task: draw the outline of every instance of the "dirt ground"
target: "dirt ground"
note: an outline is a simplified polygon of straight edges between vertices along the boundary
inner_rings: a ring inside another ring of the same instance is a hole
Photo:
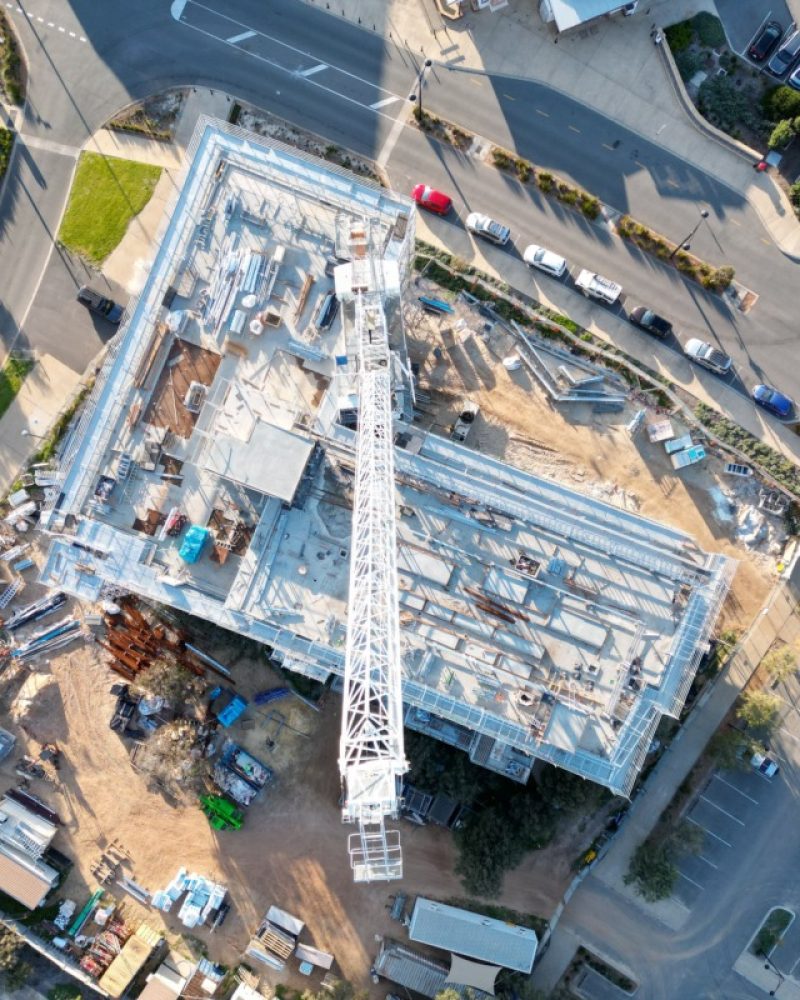
[[[30,790],[57,811],[64,825],[53,844],[76,862],[58,896],[73,898],[80,908],[97,885],[89,869],[105,847],[114,842],[127,856],[124,873],[150,891],[165,887],[181,865],[228,884],[233,908],[223,927],[213,934],[202,928],[186,931],[175,916],[144,908],[114,885],[109,888],[132,920],[163,928],[171,941],[202,942],[212,959],[234,965],[267,908],[273,903],[306,920],[309,942],[334,954],[341,975],[366,987],[379,933],[404,939],[404,930],[389,918],[390,892],[402,891],[445,899],[464,894],[454,871],[455,853],[449,832],[401,823],[406,875],[400,885],[353,885],[345,841],[351,829],[341,824],[337,760],[340,701],[332,694],[317,713],[292,696],[262,710],[253,706],[227,733],[275,770],[277,779],[247,811],[242,831],[215,832],[192,801],[175,807],[147,789],[147,779],[131,767],[129,744],[108,728],[115,700],[108,691],[117,678],[105,666],[106,654],[95,644],[83,644],[29,670],[3,676],[4,723],[19,737],[18,752],[38,753],[40,743],[56,741],[62,750],[62,762],[54,780],[33,780]],[[530,856],[508,881],[502,901],[517,910],[549,916],[570,878],[569,863],[591,838],[584,830],[560,839],[559,846]],[[281,683],[265,662],[235,657],[222,645],[205,648],[233,668],[238,691],[246,696]],[[262,981],[289,982],[301,988],[315,984],[292,969],[280,974],[265,974]],[[0,765],[4,787],[18,783],[12,766],[17,754]],[[281,713],[286,723],[278,733],[278,718],[269,719],[270,709]],[[268,737],[277,743],[272,751],[265,748]]]
[[[434,317],[413,306],[407,310],[406,332],[411,360],[420,365],[420,389],[431,398],[422,403],[423,415],[418,426],[447,435],[465,398],[480,404],[480,412],[466,445],[642,515],[683,529],[695,538],[704,550],[721,552],[739,561],[738,570],[719,624],[726,627],[746,626],[761,604],[775,578],[775,567],[787,539],[783,520],[754,510],[758,487],[753,481],[723,475],[724,460],[712,454],[702,463],[676,473],[661,443],[651,444],[643,430],[632,437],[626,427],[643,404],[633,401],[620,413],[593,414],[591,408],[582,404],[555,407],[524,367],[509,373],[501,360],[514,353],[514,340],[498,326],[490,330],[479,313],[457,302],[455,316]],[[678,419],[672,419],[677,437],[687,430]],[[750,548],[741,542],[747,532],[754,536]],[[646,419],[660,419],[651,408]],[[429,293],[435,295],[437,286],[430,284]],[[461,319],[467,326],[454,329]],[[424,294],[424,280],[418,290]]]

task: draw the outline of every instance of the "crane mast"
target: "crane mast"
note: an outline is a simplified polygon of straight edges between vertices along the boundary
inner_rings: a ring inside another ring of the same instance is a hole
[[[357,436],[343,708],[339,763],[344,788],[343,821],[358,824],[358,832],[350,835],[348,845],[355,881],[389,880],[402,878],[402,859],[398,831],[385,829],[385,819],[398,817],[400,777],[408,768],[404,757],[395,512],[395,485],[391,378],[392,360],[384,307],[387,294],[399,294],[396,265],[383,259],[368,223],[351,230],[352,261],[336,269],[337,295],[354,308],[354,331],[358,346],[359,419]]]

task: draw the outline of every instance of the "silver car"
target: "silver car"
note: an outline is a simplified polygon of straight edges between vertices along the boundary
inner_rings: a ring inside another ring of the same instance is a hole
[[[511,232],[508,227],[481,213],[474,212],[467,215],[466,226],[472,233],[498,245],[505,245],[510,238]]]
[[[683,349],[686,356],[696,363],[719,375],[727,375],[732,367],[732,359],[721,350],[708,343],[696,338],[692,338],[686,344]]]

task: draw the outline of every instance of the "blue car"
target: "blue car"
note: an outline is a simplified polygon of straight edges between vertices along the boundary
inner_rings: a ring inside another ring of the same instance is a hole
[[[754,387],[752,397],[755,403],[779,418],[786,419],[792,415],[794,404],[791,399],[771,386],[760,384]]]

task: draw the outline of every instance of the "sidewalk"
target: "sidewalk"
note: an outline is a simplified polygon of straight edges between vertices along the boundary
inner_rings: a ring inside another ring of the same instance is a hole
[[[786,255],[800,257],[800,225],[788,200],[769,175],[754,173],[751,159],[736,153],[700,130],[679,99],[658,47],[650,39],[652,24],[669,25],[705,9],[716,13],[712,0],[643,0],[633,17],[609,17],[558,38],[552,26],[542,22],[537,5],[529,0],[510,0],[509,5],[497,12],[468,10],[463,18],[450,22],[439,15],[433,0],[337,0],[329,5],[332,13],[389,37],[451,70],[501,74],[541,82],[581,102],[708,173],[746,197],[777,244]],[[320,8],[323,0],[305,0]]]
[[[40,436],[44,436],[72,397],[80,381],[78,374],[48,354],[39,359],[24,381],[20,390],[9,408],[0,419],[0,494],[4,495],[41,444]],[[22,434],[28,430],[28,436]]]

